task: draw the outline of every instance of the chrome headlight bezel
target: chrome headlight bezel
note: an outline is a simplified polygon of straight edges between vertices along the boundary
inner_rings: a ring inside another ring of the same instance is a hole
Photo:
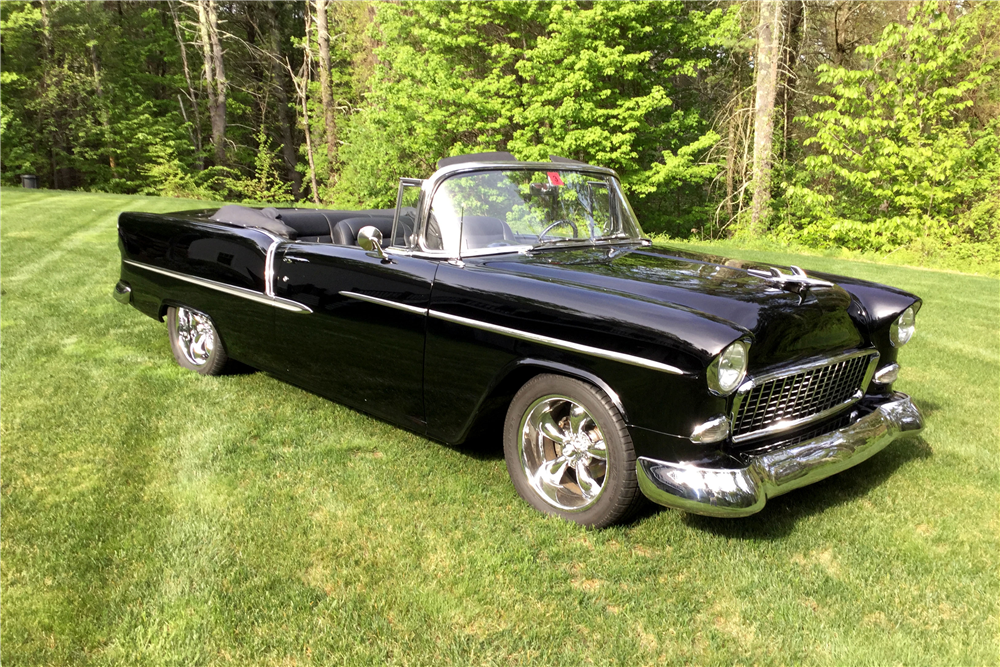
[[[737,340],[729,345],[712,360],[707,369],[707,381],[710,392],[715,395],[722,396],[727,396],[735,392],[745,379],[748,366],[750,343],[745,340]]]
[[[895,347],[901,347],[910,341],[915,333],[915,324],[916,308],[912,305],[908,307],[895,319],[890,327],[890,342]]]

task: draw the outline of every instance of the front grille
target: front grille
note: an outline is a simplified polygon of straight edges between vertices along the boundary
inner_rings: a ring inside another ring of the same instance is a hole
[[[860,388],[872,355],[864,354],[807,369],[799,372],[767,379],[753,388],[738,405],[732,433],[735,440],[742,440],[781,422],[809,421],[810,417],[819,415],[849,401]]]

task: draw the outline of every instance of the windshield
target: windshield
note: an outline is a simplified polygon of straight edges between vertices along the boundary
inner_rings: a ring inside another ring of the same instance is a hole
[[[446,180],[434,193],[424,239],[428,249],[464,253],[471,250],[506,248],[513,250],[551,245],[593,244],[641,240],[642,232],[615,177],[581,171],[554,169],[550,171],[518,170],[492,170],[458,174]]]

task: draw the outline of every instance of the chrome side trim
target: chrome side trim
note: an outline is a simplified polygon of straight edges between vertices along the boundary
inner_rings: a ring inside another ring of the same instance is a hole
[[[293,312],[313,312],[309,307],[297,302],[279,297],[268,296],[267,294],[202,278],[198,278],[174,271],[129,260],[124,260],[124,263],[156,273],[228,294]]]
[[[267,297],[275,298],[274,283],[275,274],[274,267],[274,259],[279,243],[276,239],[267,249],[265,261],[265,290]]]
[[[345,290],[339,292],[340,295],[350,298],[388,307],[419,315],[427,315],[428,309],[408,305],[393,301]]]
[[[343,296],[419,315],[428,315],[433,318],[552,347],[621,362],[672,374],[683,375],[684,371],[670,365],[643,358],[532,333],[454,315],[434,310],[412,306],[389,300],[345,290],[338,293]]]
[[[711,468],[688,463],[661,461],[639,456],[636,464],[639,487],[650,500],[659,504],[697,514],[727,518],[744,517],[760,511],[768,499],[816,482],[861,463],[883,449],[899,436],[918,433],[923,427],[923,417],[908,395],[897,393],[873,412],[852,424],[798,444],[747,458],[745,467]]]
[[[569,351],[578,352],[583,354],[677,375],[685,375],[684,371],[676,367],[640,357],[612,351],[532,333],[454,315],[434,310],[428,310],[430,317],[441,320],[548,346]]]

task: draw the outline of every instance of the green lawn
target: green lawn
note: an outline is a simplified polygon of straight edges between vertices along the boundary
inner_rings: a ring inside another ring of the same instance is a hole
[[[913,394],[928,421],[922,437],[900,441],[858,468],[771,502],[760,515],[740,520],[709,519],[653,508],[629,526],[593,532],[535,513],[514,494],[499,451],[454,449],[415,436],[257,373],[206,379],[177,367],[170,354],[165,326],[111,300],[119,264],[114,221],[122,209],[166,211],[193,207],[190,201],[7,189],[0,193],[2,428],[0,575],[2,586],[2,664],[195,664],[653,664],[996,665],[998,661],[1000,282],[992,278],[776,253],[741,254],[894,284],[924,297],[916,338],[901,354],[900,390]]]

